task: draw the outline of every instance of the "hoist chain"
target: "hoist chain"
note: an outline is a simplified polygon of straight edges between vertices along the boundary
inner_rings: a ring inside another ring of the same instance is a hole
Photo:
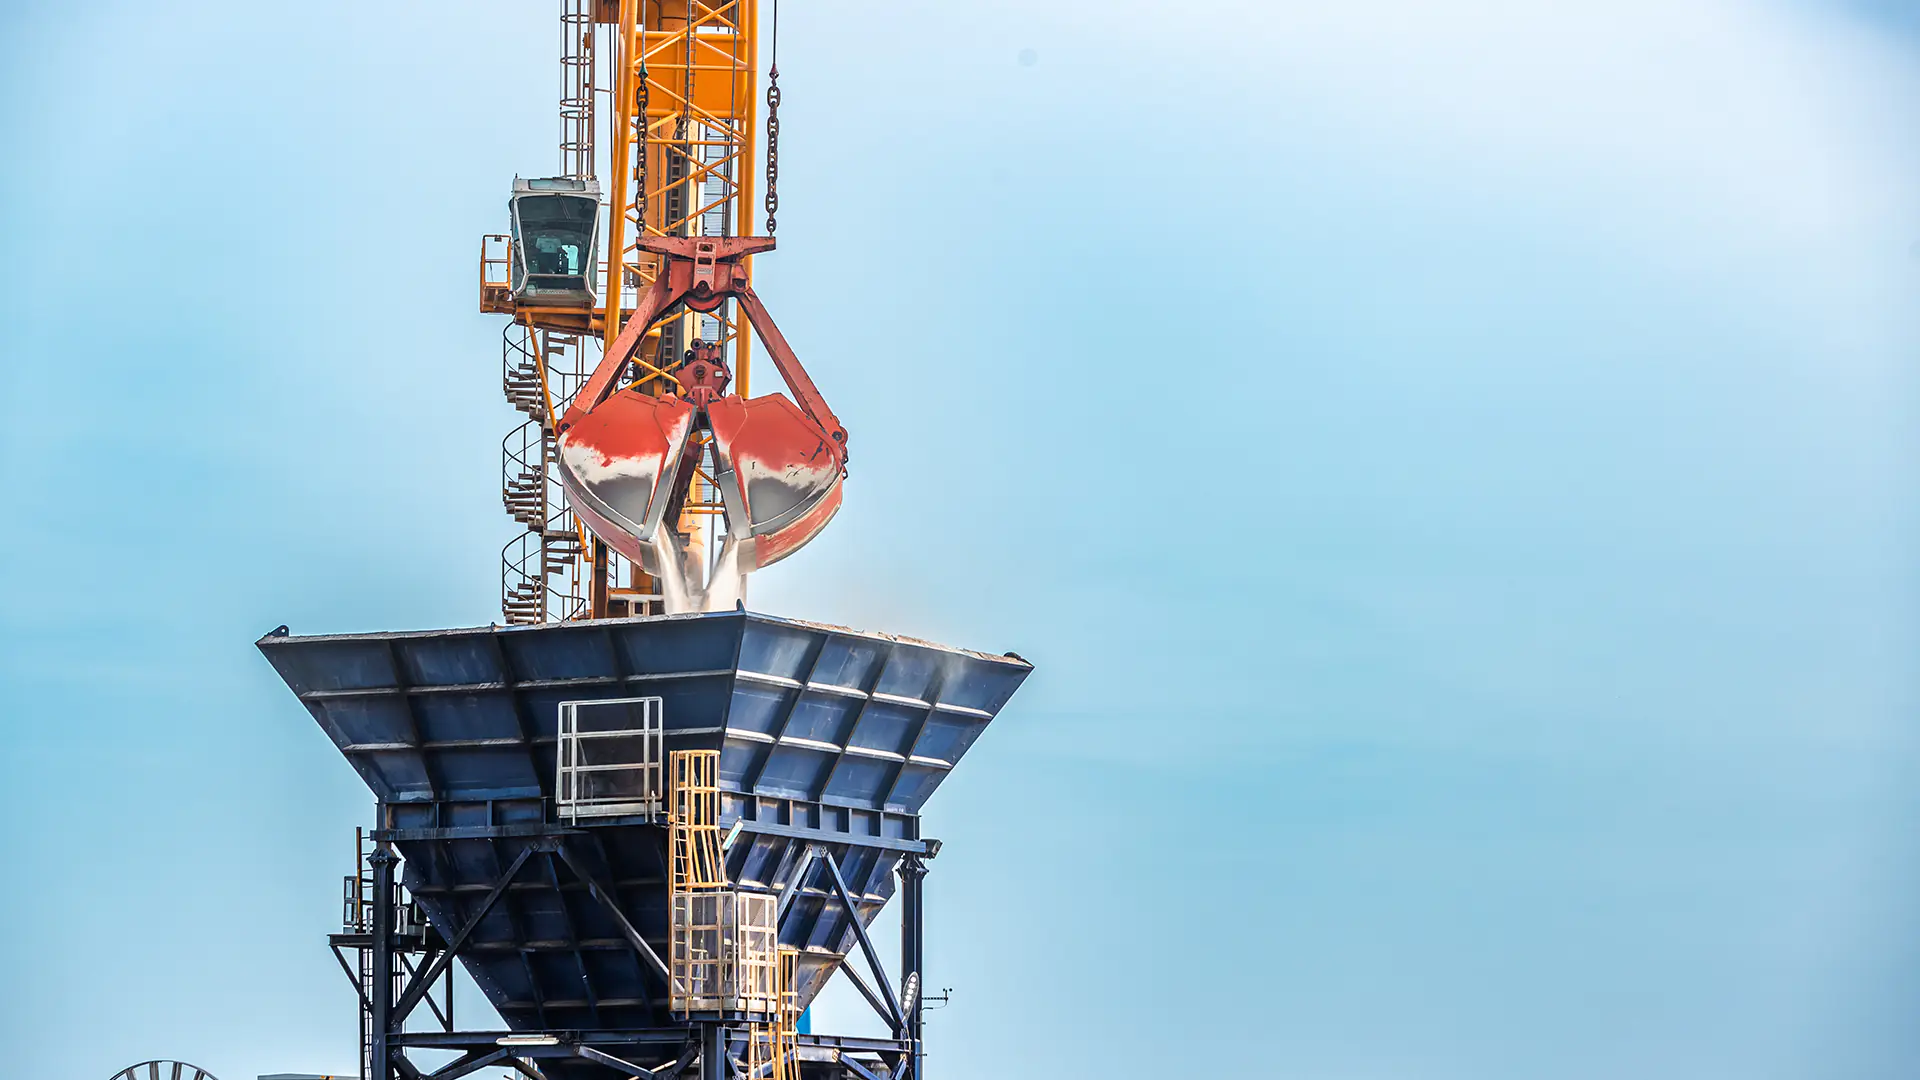
[[[778,109],[781,101],[781,93],[778,83],[778,69],[776,64],[769,70],[769,87],[767,93],[766,178],[766,193],[764,201],[767,216],[765,230],[766,236],[773,236],[776,229],[776,215],[779,204],[777,187],[778,177],[778,149],[779,127]]]
[[[638,217],[636,239],[645,237],[647,228],[649,179],[648,174],[650,123],[648,112],[650,95],[648,75],[644,64],[640,68],[636,107],[636,118],[640,128],[638,142],[638,155],[635,169]]]

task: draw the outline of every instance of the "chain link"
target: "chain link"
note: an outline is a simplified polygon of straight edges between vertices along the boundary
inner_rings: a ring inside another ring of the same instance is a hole
[[[779,204],[777,187],[778,177],[778,149],[779,127],[778,109],[781,101],[781,93],[778,83],[778,68],[776,63],[770,69],[767,96],[766,173],[766,192],[764,203],[767,214],[765,232],[767,236],[773,236],[776,229],[776,214]]]
[[[650,121],[648,114],[650,92],[647,72],[643,63],[640,70],[637,97],[636,117],[640,126],[637,161],[635,171],[637,194],[638,221],[636,229],[636,240],[645,237],[647,227],[649,174],[648,176]]]

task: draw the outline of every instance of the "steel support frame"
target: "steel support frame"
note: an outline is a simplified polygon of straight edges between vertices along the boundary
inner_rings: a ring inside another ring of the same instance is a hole
[[[420,967],[398,966],[407,947],[394,926],[395,856],[391,848],[394,831],[375,832],[375,849],[368,859],[376,898],[366,943],[375,973],[399,971],[409,977],[396,996],[393,976],[377,977],[364,992],[355,980],[357,1003],[372,1015],[370,1057],[374,1070],[369,1080],[458,1080],[486,1068],[507,1067],[529,1080],[547,1080],[537,1062],[556,1058],[592,1061],[639,1080],[673,1080],[697,1062],[697,1080],[736,1080],[730,1049],[746,1031],[723,1020],[682,1027],[600,1031],[457,1031],[451,1020],[452,967],[474,929],[488,916],[536,853],[562,861],[586,884],[588,894],[608,911],[648,967],[665,978],[666,966],[619,909],[615,898],[562,838],[574,830],[557,830],[533,836],[522,826],[481,827],[460,831],[527,841],[443,947],[412,945],[421,955]],[[809,845],[782,893],[779,911],[783,917],[814,862],[825,864],[835,895],[850,914],[849,925],[875,986],[843,962],[842,970],[893,1032],[893,1037],[879,1039],[802,1035],[799,1045],[882,1055],[891,1061],[894,1080],[919,1080],[924,1064],[919,996],[909,1004],[898,995],[862,922],[838,860],[823,845]],[[907,850],[899,869],[903,896],[900,976],[903,985],[916,975],[924,986],[924,854]],[[440,981],[448,983],[447,1009],[433,1008],[444,1031],[417,1032],[403,1030],[407,1018]],[[461,1056],[429,1073],[406,1058],[407,1048],[458,1050]],[[678,1046],[678,1056],[651,1069],[633,1061],[634,1049],[672,1050]],[[854,1077],[872,1074],[848,1057],[841,1065]],[[907,842],[922,849],[915,819]],[[344,971],[353,973],[335,948]]]
[[[404,1047],[435,1045],[405,1031],[406,1019],[421,1002],[427,1003],[445,1030],[440,1035],[459,1037],[452,1022],[452,964],[472,933],[493,910],[536,853],[569,859],[559,839],[551,836],[532,837],[504,869],[462,927],[439,949],[426,949],[420,968],[407,969],[393,923],[395,883],[393,868],[398,861],[386,833],[376,832],[375,851],[369,856],[375,899],[366,948],[371,950],[372,987],[358,992],[362,1005],[371,1016],[369,1058],[373,1071],[368,1080],[455,1080],[471,1072],[497,1064],[507,1066],[531,1080],[546,1080],[531,1058],[544,1055],[528,1052],[540,1048],[500,1045],[499,1040],[524,1033],[494,1036],[487,1044],[469,1045],[466,1054],[432,1073],[424,1073],[403,1054]],[[590,884],[591,895],[610,908],[630,934],[632,929],[605,893]],[[443,979],[448,987],[444,1011],[430,999],[432,984]],[[396,999],[394,992],[394,971],[410,976]],[[642,1080],[654,1080],[654,1071],[629,1072]],[[578,1044],[555,1041],[574,1057]],[[386,820],[386,807],[381,805],[379,818]],[[336,947],[336,958],[347,968]]]
[[[399,860],[385,843],[377,843],[368,861],[372,872],[374,906],[371,921],[371,970],[374,974],[368,995],[368,1010],[370,1017],[370,1042],[368,1059],[372,1080],[392,1080],[395,1054],[389,1043],[390,1034],[396,1026],[392,1016],[393,966],[395,962],[393,924],[394,864]]]
[[[923,1003],[926,993],[924,966],[924,881],[927,871],[925,857],[911,853],[902,859],[897,870],[901,883],[902,907],[901,942],[901,976],[904,994],[908,985],[915,986],[911,1001],[902,1001],[905,1014],[902,1035],[909,1045],[907,1074],[914,1080],[923,1077],[924,1055]],[[916,836],[918,823],[916,818],[914,825]]]
[[[895,993],[878,954],[868,937],[837,860],[829,853],[822,854],[836,893],[849,915],[849,926],[882,996],[878,1002],[874,1001],[873,994],[863,986],[850,968],[844,970],[866,994],[883,1020],[887,1021],[899,1038],[905,1026],[899,999]]]
[[[894,1080],[921,1080],[924,1058],[921,992],[916,992],[911,1003],[895,992],[875,947],[868,936],[837,859],[825,849],[810,846],[788,889],[797,890],[814,860],[825,863],[836,895],[849,914],[850,929],[877,988],[870,986],[844,959],[839,968],[882,1021],[890,1025],[901,1048],[900,1059],[893,1067]],[[924,985],[924,881],[928,856],[911,851],[903,857],[898,869],[903,895],[900,967],[902,994],[909,983]],[[911,841],[919,843],[918,820],[911,821]],[[850,1060],[844,1064],[857,1073],[866,1072]]]

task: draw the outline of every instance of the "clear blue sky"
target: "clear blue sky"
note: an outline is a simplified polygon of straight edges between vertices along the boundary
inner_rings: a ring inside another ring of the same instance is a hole
[[[761,288],[854,436],[847,510],[811,549],[756,581],[756,608],[1028,655],[1040,670],[928,811],[946,847],[932,877],[932,983],[957,992],[933,1021],[935,1075],[1156,1077],[1230,1060],[1238,1075],[1287,1078],[1905,1080],[1920,1072],[1920,738],[1916,738],[1920,212],[1920,22],[1897,2],[1619,0],[916,4],[790,1],[784,14],[781,252],[761,262]],[[6,308],[0,816],[7,836],[0,1030],[19,1075],[94,1080],[145,1056],[185,1056],[224,1077],[351,1067],[352,998],[323,945],[366,792],[250,646],[279,622],[304,632],[469,625],[494,618],[497,552],[510,530],[498,502],[498,321],[474,311],[478,235],[499,229],[509,177],[553,168],[556,22],[546,2],[10,5],[0,15],[0,303]]]

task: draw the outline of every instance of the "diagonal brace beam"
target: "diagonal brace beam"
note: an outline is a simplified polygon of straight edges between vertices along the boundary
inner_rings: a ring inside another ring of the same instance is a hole
[[[808,844],[794,872],[790,876],[777,901],[775,925],[777,929],[782,926],[787,912],[796,898],[814,862],[822,852],[818,845]]]
[[[484,1049],[474,1051],[427,1076],[422,1080],[453,1080],[505,1060],[513,1054],[511,1050],[502,1048],[489,1051]]]
[[[567,845],[563,843],[557,846],[557,851],[573,872],[587,885],[589,893],[613,916],[622,934],[647,963],[670,985],[671,979],[668,967],[633,926],[621,910],[614,895],[599,883],[595,877],[575,858]]]
[[[422,996],[422,1002],[427,1005],[437,1019],[446,1030],[452,1031],[451,1021],[447,1014],[443,1013],[440,1006],[433,998],[430,992]],[[404,954],[398,954],[401,966],[409,978],[418,974],[418,969],[410,965]],[[426,962],[431,963],[435,958],[435,954],[430,952],[424,958]]]
[[[678,1058],[671,1063],[654,1071],[656,1080],[670,1080],[677,1076],[695,1060],[699,1052],[698,1043],[687,1045]]]
[[[483,900],[477,911],[448,944],[446,950],[421,972],[416,973],[393,1010],[393,1022],[396,1028],[402,1024],[407,1016],[449,964],[471,934],[491,911],[536,849],[542,844],[524,846]]]
[[[517,1056],[508,1056],[504,1062],[530,1080],[548,1080],[545,1076],[532,1062]]]
[[[843,960],[839,970],[865,999],[882,1021],[892,1022],[894,1014],[889,1011],[878,995],[857,972],[853,967],[845,964]]]
[[[338,945],[329,946],[344,973],[354,987],[359,998],[363,1009],[367,1012],[371,1012],[371,1004],[368,999],[364,988],[359,977],[345,960]]]
[[[896,1036],[906,1027],[899,1006],[899,1000],[867,935],[857,907],[852,899],[837,861],[830,852],[822,852],[835,890],[848,914],[850,923],[871,972],[882,993],[886,1005],[885,1016],[892,1020]]]
[[[579,1057],[617,1069],[638,1080],[655,1080],[655,1072],[601,1051],[590,1046],[582,1045],[574,1045],[574,1053]]]

